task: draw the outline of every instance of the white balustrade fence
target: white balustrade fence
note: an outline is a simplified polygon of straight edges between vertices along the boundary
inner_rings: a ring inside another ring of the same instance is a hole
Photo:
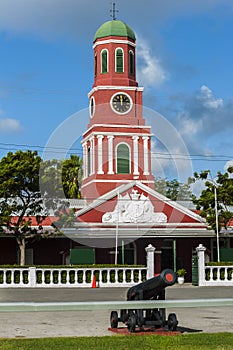
[[[42,268],[30,267],[28,268],[0,268],[0,288],[17,288],[21,287],[25,288],[30,287],[34,287],[45,288],[50,287],[54,288],[59,287],[92,287],[93,282],[96,281],[96,287],[128,287],[144,281],[147,279],[147,267],[135,267],[117,268],[113,267],[107,268]]]
[[[201,244],[195,249],[197,250],[198,260],[198,285],[201,286],[233,286],[233,266],[206,266],[205,263],[205,252],[206,248]]]
[[[211,286],[218,285],[233,286],[233,266],[205,266],[205,285]]]

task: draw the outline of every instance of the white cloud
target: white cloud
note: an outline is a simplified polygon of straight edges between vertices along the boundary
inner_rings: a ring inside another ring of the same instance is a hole
[[[213,109],[217,109],[223,106],[223,99],[221,98],[214,98],[212,90],[210,90],[207,86],[203,85],[200,90],[200,94],[199,97],[202,102],[203,102],[203,106]]]
[[[139,37],[138,41],[137,52],[138,62],[139,62],[137,70],[138,80],[140,84],[146,87],[153,87],[161,85],[164,81],[168,79],[168,74],[163,68],[161,63],[158,58],[154,55],[152,53],[150,50],[149,46],[145,40]]]
[[[192,95],[187,97],[180,104],[180,111],[176,115],[174,119],[178,126],[181,133],[184,137],[189,137],[189,141],[193,138],[201,137],[205,136],[206,140],[210,136],[220,132],[224,132],[226,130],[233,129],[232,110],[232,103],[230,102],[226,103],[222,98],[216,98],[213,93],[211,89],[204,84],[200,89]],[[196,138],[196,142],[198,141]]]
[[[10,132],[17,132],[21,130],[20,122],[18,120],[9,118],[0,118],[0,133],[5,133],[5,132],[9,133]]]
[[[184,111],[177,117],[180,119],[182,119],[182,125],[180,131],[183,136],[188,136],[198,134],[199,130],[201,130],[202,126],[202,120],[192,120],[188,111]]]
[[[205,184],[206,180],[199,180],[195,181],[192,185],[192,193],[197,197],[198,197],[202,194],[201,193],[205,188]]]
[[[224,166],[224,171],[227,171],[229,167],[233,167],[233,160],[229,160],[229,162],[228,160]]]
[[[225,155],[230,154],[233,146],[231,135],[233,131],[233,101],[224,99],[220,97],[216,97],[214,92],[208,86],[204,85],[200,87],[200,89],[191,95],[177,95],[175,100],[171,100],[174,102],[173,109],[169,111],[172,121],[183,138],[191,155],[200,155],[204,157],[213,157],[213,155]]]

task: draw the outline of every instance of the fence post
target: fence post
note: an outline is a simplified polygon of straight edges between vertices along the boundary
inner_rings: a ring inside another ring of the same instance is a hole
[[[206,285],[205,276],[205,254],[206,248],[201,244],[199,244],[199,245],[196,249],[198,257],[198,285],[200,286],[204,286]]]
[[[28,275],[29,285],[31,287],[35,287],[36,285],[36,267],[29,267],[29,271]]]
[[[149,244],[145,249],[145,250],[147,254],[147,279],[154,277],[154,253],[156,248]]]

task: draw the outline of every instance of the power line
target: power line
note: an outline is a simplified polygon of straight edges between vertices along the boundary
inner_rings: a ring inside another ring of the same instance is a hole
[[[233,155],[225,155],[221,154],[217,155],[213,154],[212,155],[198,154],[187,154],[167,152],[151,152],[151,155],[157,157],[157,159],[162,159],[167,160],[171,159],[176,160],[187,160],[191,159],[194,161],[210,161],[217,162],[226,161],[232,159]],[[30,149],[36,149],[40,153],[53,153],[60,154],[65,152],[69,154],[78,153],[78,154],[82,153],[82,148],[70,148],[54,146],[49,146],[33,145],[27,144],[5,143],[0,143],[0,149],[12,151],[13,150],[18,150],[19,147]],[[103,156],[105,153],[103,150]]]

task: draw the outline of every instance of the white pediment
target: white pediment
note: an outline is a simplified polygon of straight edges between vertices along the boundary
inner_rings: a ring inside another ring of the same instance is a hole
[[[149,197],[145,196],[143,193],[139,195],[138,191],[133,189],[131,193],[124,196],[118,195],[116,206],[112,212],[106,212],[102,217],[102,222],[105,223],[151,223],[167,223],[167,217],[164,213],[160,212],[155,212],[154,207]]]

